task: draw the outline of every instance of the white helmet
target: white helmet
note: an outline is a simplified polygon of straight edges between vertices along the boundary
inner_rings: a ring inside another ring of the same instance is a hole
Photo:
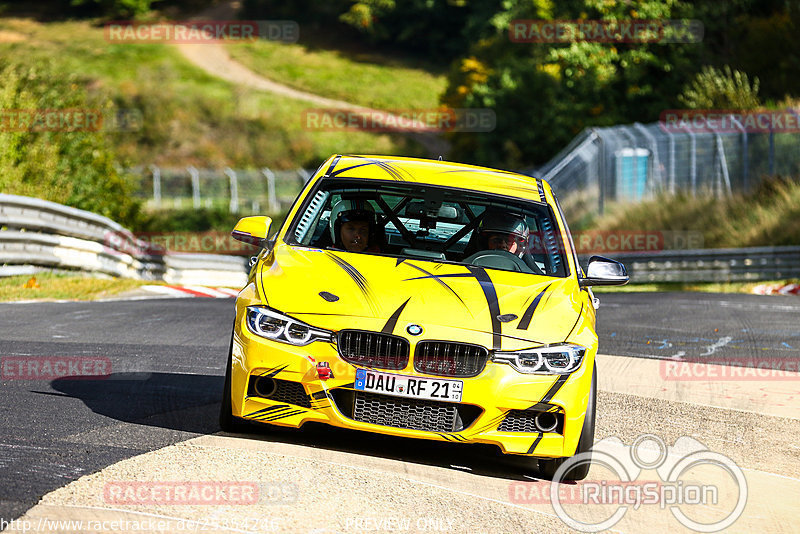
[[[335,204],[331,211],[329,225],[332,241],[337,247],[341,246],[340,230],[343,223],[351,221],[365,221],[369,223],[370,227],[370,234],[373,234],[376,224],[374,208],[366,200],[358,199],[342,199]]]

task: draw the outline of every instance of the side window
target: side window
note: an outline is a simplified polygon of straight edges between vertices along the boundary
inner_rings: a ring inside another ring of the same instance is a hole
[[[309,244],[315,232],[312,232],[323,213],[323,208],[326,204],[330,193],[326,191],[318,191],[315,195],[302,215],[300,220],[295,230],[295,239],[298,243],[305,244]]]

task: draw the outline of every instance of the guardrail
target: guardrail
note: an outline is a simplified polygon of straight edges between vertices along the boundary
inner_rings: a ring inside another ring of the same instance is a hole
[[[625,264],[631,278],[631,283],[676,282],[730,282],[776,280],[791,278],[800,278],[800,245],[786,247],[766,247],[731,249],[670,250],[643,253],[604,254]],[[581,264],[585,267],[589,256],[580,256]]]
[[[147,253],[149,244],[139,240],[129,231],[111,219],[86,211],[39,199],[14,195],[0,194],[0,276],[31,273],[43,268],[65,271],[95,272],[118,277],[132,278],[180,284],[199,284],[240,287],[246,284],[247,270],[247,257],[203,254],[173,254],[155,255]]]
[[[113,276],[164,281],[169,283],[243,286],[246,281],[247,257],[206,254],[146,254],[149,246],[113,220],[93,213],[34,198],[4,194],[0,195],[0,276],[31,273],[37,268],[73,271],[77,270],[102,273]],[[775,280],[800,277],[800,246],[794,247],[766,247],[733,249],[670,250],[638,253],[606,254],[626,264],[632,283],[671,282],[725,282]],[[581,264],[585,266],[589,256],[580,256]]]

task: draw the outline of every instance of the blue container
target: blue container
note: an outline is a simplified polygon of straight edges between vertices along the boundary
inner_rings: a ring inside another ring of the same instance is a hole
[[[639,201],[643,199],[647,190],[648,166],[650,154],[649,150],[641,148],[626,148],[619,150],[615,153],[616,197],[619,200]]]

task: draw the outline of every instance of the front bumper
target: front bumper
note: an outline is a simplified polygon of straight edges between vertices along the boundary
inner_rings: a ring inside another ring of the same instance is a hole
[[[595,350],[589,350],[580,368],[572,374],[562,376],[521,374],[505,364],[489,362],[477,377],[457,379],[464,381],[461,403],[435,402],[433,407],[426,404],[434,401],[419,401],[379,394],[368,394],[370,404],[380,410],[395,409],[398,404],[417,412],[457,409],[459,423],[448,429],[433,426],[423,429],[431,417],[422,414],[416,428],[404,428],[411,421],[391,420],[391,414],[383,414],[382,424],[367,423],[362,412],[355,416],[354,407],[357,395],[363,408],[365,394],[354,389],[357,366],[342,360],[334,343],[315,342],[301,348],[252,335],[241,320],[235,325],[232,354],[231,386],[233,415],[243,419],[290,427],[299,427],[310,421],[346,428],[396,436],[445,441],[497,445],[504,453],[544,457],[572,456],[575,452],[583,424],[590,390]],[[529,414],[533,411],[557,412],[560,423],[552,432],[538,432],[525,425],[503,423],[507,418]],[[417,373],[410,361],[407,369],[383,372],[432,378],[448,378]],[[329,368],[331,376],[322,379],[316,367],[322,362]],[[258,376],[267,387],[253,387]]]

